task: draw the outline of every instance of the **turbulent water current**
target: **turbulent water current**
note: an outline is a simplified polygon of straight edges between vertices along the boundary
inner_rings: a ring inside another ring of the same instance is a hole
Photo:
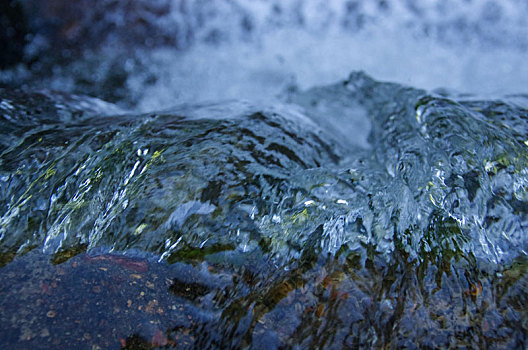
[[[139,0],[129,1],[7,0],[0,3],[0,319],[0,349],[486,349],[528,349],[528,2],[521,0]]]
[[[56,320],[61,310],[59,301],[36,323],[47,327],[35,331],[27,316],[7,317],[8,305],[31,298],[8,288],[10,284],[48,292],[65,282],[82,297],[89,274],[120,268],[112,283],[121,283],[126,287],[104,297],[118,305],[106,312],[118,318],[99,329],[114,329],[103,337],[109,346],[172,346],[180,348],[411,348],[417,345],[421,348],[520,348],[527,345],[528,315],[526,308],[528,235],[528,98],[524,95],[511,95],[492,100],[421,90],[393,83],[378,82],[361,72],[352,73],[346,81],[302,91],[290,91],[279,104],[261,105],[238,101],[182,105],[166,110],[141,114],[127,112],[100,100],[42,91],[0,90],[0,257],[3,300],[0,304],[3,341],[9,343],[51,340],[48,332],[79,332],[72,326],[77,308],[62,300],[72,319]],[[136,301],[125,294],[138,287],[126,279],[158,286],[140,293],[158,293],[133,312],[120,315]],[[17,270],[42,268],[41,277],[16,281]],[[67,279],[80,264],[90,271]],[[81,332],[78,341],[93,342],[96,336]],[[166,276],[172,299],[163,293]],[[137,322],[156,326],[137,329]],[[63,344],[76,344],[73,336]],[[31,312],[38,319],[37,305]]]

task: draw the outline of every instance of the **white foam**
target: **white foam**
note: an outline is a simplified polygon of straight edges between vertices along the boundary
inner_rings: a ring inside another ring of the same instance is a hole
[[[165,108],[182,102],[231,99],[242,99],[260,101],[270,99],[289,87],[296,86],[302,89],[332,83],[346,78],[351,71],[363,70],[377,79],[394,81],[426,89],[442,87],[477,94],[502,94],[526,91],[528,86],[528,67],[525,63],[526,52],[517,48],[493,47],[476,43],[469,46],[457,45],[449,46],[427,37],[414,37],[412,33],[396,32],[386,28],[367,30],[348,35],[339,32],[315,34],[296,28],[288,28],[267,33],[259,41],[228,43],[219,46],[197,45],[184,52],[168,49],[159,49],[149,55],[158,81],[147,89],[141,81],[134,87],[134,78],[129,80],[129,87],[141,91],[138,109],[147,110]]]
[[[184,102],[193,103],[214,100],[235,100],[266,101],[292,87],[304,89],[345,79],[352,70],[363,70],[377,79],[394,81],[428,89],[440,87],[479,94],[497,94],[525,92],[528,81],[528,65],[524,64],[528,52],[528,2],[516,0],[493,1],[489,0],[297,0],[288,2],[273,0],[213,0],[206,2],[183,2],[179,0],[167,0],[170,11],[161,17],[144,15],[157,23],[153,28],[163,27],[163,35],[173,35],[178,48],[137,49],[142,69],[135,70],[126,60],[129,92],[138,98],[138,108],[142,111],[163,109]],[[74,90],[75,79],[59,69],[49,86],[59,90]],[[102,56],[119,55],[119,35]],[[104,76],[110,73],[103,63],[99,73]],[[118,12],[113,14],[117,19],[127,13]],[[155,83],[147,83],[153,76]]]

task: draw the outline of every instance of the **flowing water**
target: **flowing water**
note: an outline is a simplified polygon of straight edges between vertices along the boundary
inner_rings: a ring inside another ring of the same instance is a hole
[[[424,347],[477,346],[518,347],[525,344],[527,314],[525,310],[527,189],[526,97],[489,101],[438,95],[392,83],[378,83],[363,73],[354,73],[344,82],[288,95],[289,102],[267,108],[239,102],[183,106],[158,113],[129,114],[96,100],[68,97],[58,99],[41,93],[2,92],[2,151],[1,176],[2,210],[0,236],[2,250],[3,310],[29,297],[12,288],[27,285],[28,293],[61,293],[59,288],[74,289],[81,298],[106,280],[91,275],[121,266],[119,283],[160,280],[162,286],[137,293],[135,284],[109,293],[117,319],[140,294],[146,305],[132,313],[121,327],[111,322],[103,327],[114,330],[102,338],[110,342],[138,333],[155,344],[206,348],[245,347],[398,347],[419,344]],[[80,314],[67,303],[56,301],[51,311],[33,304],[20,306],[30,316],[52,312],[54,323],[45,328],[69,329],[74,318],[83,319],[96,312],[95,306]],[[21,332],[18,341],[39,341],[42,324],[3,311],[3,330]],[[17,282],[9,282],[18,271],[34,264],[46,272]],[[167,313],[173,306],[188,308],[197,321],[181,325],[182,312]],[[155,327],[135,331],[133,322],[145,323],[144,317],[156,319]],[[84,265],[78,254],[91,263],[75,276],[74,265]],[[40,262],[36,249],[48,255],[53,265]],[[58,323],[54,311],[69,317]],[[135,314],[150,307],[153,311],[141,316]]]
[[[92,8],[87,23],[78,18],[52,35],[62,36],[59,46],[37,34],[25,50],[26,63],[0,72],[0,111],[0,343],[3,348],[151,349],[156,348],[201,349],[375,349],[402,348],[519,349],[528,347],[528,235],[528,95],[512,92],[525,85],[525,8],[512,0],[498,5],[489,1],[468,1],[449,17],[449,4],[383,1],[369,2],[298,2],[291,7],[270,1],[250,4],[219,1],[195,5],[169,1],[151,8],[140,1],[125,13],[156,15],[143,23],[157,33],[147,46],[125,42],[145,35],[132,17],[118,17],[124,9]],[[110,46],[101,48],[87,36],[87,48],[74,46],[84,27],[95,21],[94,33]],[[69,63],[31,56],[56,50],[70,58],[79,49],[85,54]],[[359,70],[344,79],[343,71],[361,68],[400,82],[382,82]],[[476,54],[460,54],[476,32]],[[133,22],[109,31],[104,24],[117,19]],[[384,35],[395,28],[408,31],[396,40]],[[217,24],[231,14],[237,25]],[[405,84],[408,75],[411,81],[428,89],[422,90]],[[90,94],[116,102],[76,95],[71,92]],[[135,53],[123,62],[122,55],[132,48]],[[366,53],[355,55],[351,47],[361,47]],[[250,42],[239,46],[233,36]],[[456,93],[453,89],[469,90],[475,94]],[[482,74],[493,65],[493,73]]]

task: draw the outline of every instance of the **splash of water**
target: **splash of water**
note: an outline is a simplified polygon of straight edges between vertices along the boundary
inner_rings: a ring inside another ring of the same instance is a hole
[[[0,232],[3,251],[22,251],[41,245],[51,253],[82,246],[88,249],[104,245],[114,250],[136,249],[153,252],[171,260],[187,249],[272,250],[279,260],[301,254],[308,249],[334,254],[341,249],[363,252],[370,246],[388,256],[396,249],[403,249],[413,259],[419,259],[433,251],[451,251],[492,263],[509,262],[526,252],[525,222],[527,194],[526,146],[523,134],[525,109],[502,101],[484,101],[445,97],[391,83],[378,83],[362,73],[353,73],[347,82],[288,95],[289,104],[268,109],[237,102],[183,107],[166,112],[137,115],[121,114],[108,116],[78,115],[72,107],[62,110],[63,103],[51,105],[43,118],[27,119],[27,109],[48,99],[42,95],[26,95],[23,100],[2,99],[5,126],[22,121],[28,126],[13,134],[9,127],[3,128],[14,141],[2,154],[2,214]]]

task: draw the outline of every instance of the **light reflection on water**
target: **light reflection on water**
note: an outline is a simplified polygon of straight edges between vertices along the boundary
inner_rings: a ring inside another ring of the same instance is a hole
[[[353,73],[346,82],[288,95],[290,105],[268,108],[237,103],[185,106],[171,112],[101,116],[76,110],[76,104],[62,104],[59,117],[52,98],[3,92],[17,109],[2,108],[5,137],[18,140],[12,145],[2,144],[2,194],[1,261],[3,324],[5,343],[40,345],[37,334],[60,333],[59,340],[71,344],[94,340],[69,329],[80,314],[66,290],[84,294],[83,317],[96,319],[104,347],[168,345],[193,348],[288,347],[405,347],[417,343],[430,348],[489,344],[512,349],[524,345],[526,330],[524,307],[527,239],[523,233],[527,208],[524,198],[527,162],[525,140],[526,110],[500,101],[482,101],[441,96],[392,83],[379,83],[362,73]],[[357,128],[358,133],[370,132],[368,147],[341,139],[344,134],[333,132],[343,120],[369,117],[369,128]],[[41,275],[19,279],[38,267]],[[38,316],[38,333],[27,319]],[[46,107],[43,119],[38,113],[26,114]],[[73,317],[59,319],[61,309]],[[99,296],[104,296],[105,309],[100,309]],[[310,121],[319,118],[332,126]],[[341,110],[351,114],[333,116]],[[12,305],[27,305],[16,311]],[[133,312],[129,305],[139,301]]]

